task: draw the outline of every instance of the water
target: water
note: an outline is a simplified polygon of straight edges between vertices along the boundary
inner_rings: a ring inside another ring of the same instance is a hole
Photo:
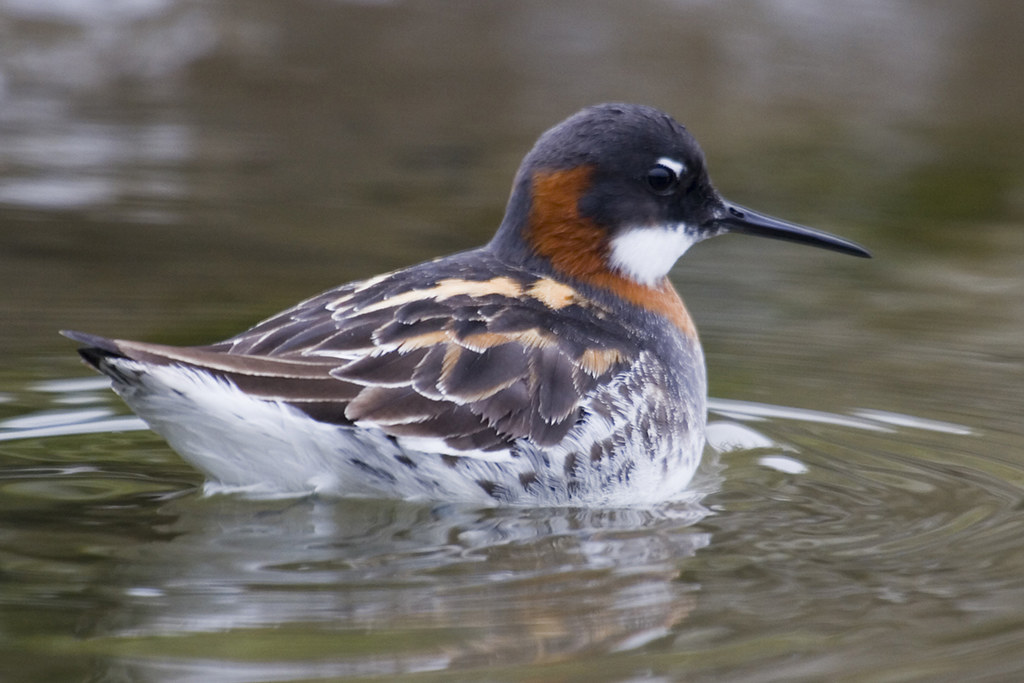
[[[432,3],[96,1],[0,0],[0,486],[0,680],[295,681],[353,678],[372,680],[867,680],[1012,681],[1024,678],[1024,496],[1024,365],[1019,333],[1024,326],[1024,140],[1022,11],[1018,3],[701,3]],[[609,99],[649,102],[676,114],[703,142],[718,187],[735,202],[852,237],[875,251],[870,262],[752,238],[724,237],[691,249],[673,275],[702,331],[711,382],[710,444],[690,501],[652,510],[528,510],[327,499],[260,501],[200,494],[202,480],[79,364],[60,327],[177,344],[220,339],[298,300],[335,284],[481,243],[497,225],[515,166],[538,133],[582,105]]]

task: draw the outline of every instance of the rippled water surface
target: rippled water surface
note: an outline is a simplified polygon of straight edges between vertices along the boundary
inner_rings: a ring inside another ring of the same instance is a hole
[[[1024,269],[1024,14],[1019,3],[636,2],[356,3],[322,0],[209,3],[187,0],[0,0],[0,681],[598,680],[1016,681],[1024,679]],[[710,442],[690,499],[654,510],[484,509],[461,505],[319,499],[259,500],[201,494],[202,479],[79,364],[60,327],[169,343],[212,342],[329,286],[484,242],[498,224],[514,169],[539,132],[585,104],[612,99],[647,102],[676,114],[702,141],[717,186],[732,200],[853,238],[874,250],[871,262],[753,238],[727,237],[696,246],[672,274],[701,329],[711,380]]]

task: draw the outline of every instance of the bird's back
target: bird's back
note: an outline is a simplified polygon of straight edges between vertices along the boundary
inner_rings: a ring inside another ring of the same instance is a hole
[[[655,322],[643,310],[615,310],[583,288],[507,264],[484,247],[337,288],[307,300],[224,342],[204,347],[173,347],[93,338],[84,356],[115,379],[115,386],[130,405],[196,465],[224,485],[272,488],[282,478],[253,465],[267,457],[244,458],[246,448],[281,444],[267,466],[276,471],[291,470],[284,488],[432,498],[468,498],[506,502],[545,500],[562,504],[618,500],[622,502],[663,498],[686,485],[668,475],[693,469],[678,460],[698,457],[703,428],[705,382],[703,361],[697,341],[663,319]],[[239,444],[237,457],[225,457],[217,441],[239,429],[239,421],[290,425]],[[197,392],[206,394],[201,413],[184,418],[189,406],[168,407],[176,400],[194,403]],[[309,437],[323,431],[317,442],[298,449],[287,445],[289,431]],[[213,430],[204,425],[213,419],[224,424]],[[305,453],[296,464],[289,452]],[[204,440],[201,431],[222,436]]]

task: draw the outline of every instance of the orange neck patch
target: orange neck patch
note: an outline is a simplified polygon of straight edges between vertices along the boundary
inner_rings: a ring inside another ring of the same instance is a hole
[[[626,301],[667,318],[687,336],[696,336],[695,326],[678,294],[666,277],[655,287],[646,286],[619,274],[608,267],[609,244],[606,232],[589,220],[579,216],[578,203],[590,184],[591,169],[584,165],[570,170],[535,173],[532,178],[532,199],[525,239],[536,253],[548,259],[556,270],[568,276],[614,293]]]

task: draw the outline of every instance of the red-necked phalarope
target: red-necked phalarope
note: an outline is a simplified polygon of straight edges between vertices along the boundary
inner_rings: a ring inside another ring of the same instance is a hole
[[[546,132],[521,164],[503,220],[494,238],[485,246],[337,288],[307,300],[226,341],[206,346],[176,347],[65,332],[86,346],[79,352],[88,363],[107,376],[128,405],[216,486],[272,494],[325,492],[333,494],[545,505],[614,505],[659,502],[679,495],[692,477],[703,449],[707,383],[703,356],[693,322],[666,274],[694,242],[731,231],[799,242],[866,257],[864,248],[838,237],[770,217],[725,201],[711,185],[700,148],[686,129],[664,113],[642,105],[606,104],[587,108]]]

